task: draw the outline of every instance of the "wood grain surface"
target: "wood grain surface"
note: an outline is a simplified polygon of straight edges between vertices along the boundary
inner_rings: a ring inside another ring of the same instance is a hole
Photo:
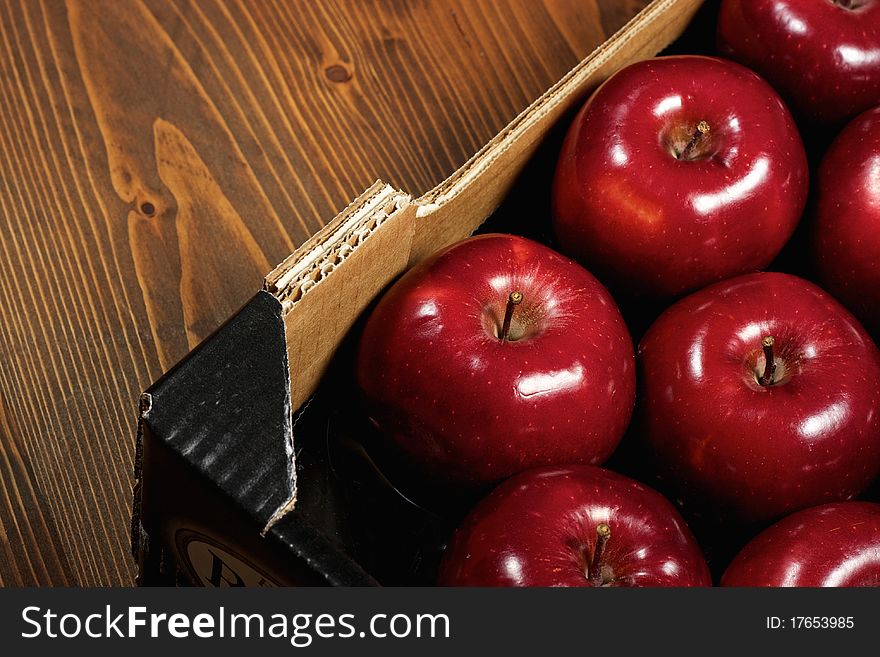
[[[139,393],[259,290],[263,275],[377,177],[418,195],[439,183],[567,70],[647,4],[647,0],[290,0],[286,2],[215,0],[0,0],[0,585],[127,585],[134,582],[127,537],[136,406]]]

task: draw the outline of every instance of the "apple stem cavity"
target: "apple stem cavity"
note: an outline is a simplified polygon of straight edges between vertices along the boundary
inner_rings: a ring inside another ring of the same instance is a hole
[[[774,352],[773,348],[775,343],[774,336],[765,336],[762,340],[762,346],[765,362],[763,371],[758,381],[761,386],[768,386],[773,383],[776,366]]]
[[[694,151],[704,137],[711,131],[711,127],[707,121],[704,120],[699,122],[691,138],[691,139],[681,152],[678,159],[691,160]]]
[[[606,523],[600,523],[596,528],[597,539],[591,562],[589,566],[588,575],[589,581],[595,588],[605,584],[603,573],[603,559],[607,543],[611,535],[611,531],[610,526]]]
[[[506,306],[500,334],[500,339],[503,341],[509,341],[510,337],[510,331],[511,323],[515,309],[523,300],[523,294],[519,291],[514,291],[509,294]]]

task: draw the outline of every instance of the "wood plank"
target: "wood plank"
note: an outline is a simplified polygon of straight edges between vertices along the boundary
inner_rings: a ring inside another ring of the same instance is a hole
[[[75,581],[62,547],[62,543],[51,513],[51,507],[33,484],[34,476],[23,459],[17,441],[18,433],[12,423],[4,401],[0,396],[0,586],[68,585]]]

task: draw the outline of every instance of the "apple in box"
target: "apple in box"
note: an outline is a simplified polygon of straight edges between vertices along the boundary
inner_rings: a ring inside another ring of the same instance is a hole
[[[880,336],[880,108],[875,108],[854,119],[835,140],[824,157],[819,174],[816,209],[815,242],[819,273],[823,285],[863,321],[868,329]]]
[[[630,335],[612,298],[596,279],[576,263],[535,242],[516,236],[492,234],[466,239],[442,251],[411,270],[386,293],[368,319],[359,346],[355,373],[373,422],[414,469],[434,483],[463,490],[489,486],[517,472],[537,465],[575,463],[601,464],[613,452],[629,422],[635,395],[634,355]]]
[[[747,545],[730,564],[722,578],[722,586],[775,587],[880,587],[880,505],[867,502],[842,502],[813,507],[788,516],[760,534]]]
[[[568,131],[559,159],[553,187],[554,225],[562,250],[578,259],[611,288],[636,296],[672,297],[734,275],[762,269],[772,261],[790,237],[802,213],[807,196],[808,174],[806,155],[793,119],[775,91],[754,73],[732,62],[700,56],[677,56],[641,61],[614,74],[587,102]]]
[[[866,110],[880,101],[880,0],[723,0],[718,25],[718,45],[721,53],[753,69],[763,76],[788,100],[798,115],[817,122],[840,121]]]
[[[588,466],[576,466],[561,468],[540,468],[521,473],[502,484],[475,508],[452,537],[441,565],[438,582],[442,586],[585,586],[600,587],[711,586],[711,578],[703,556],[691,532],[671,503],[658,493],[633,480],[605,469]]]
[[[759,273],[734,278],[692,294],[667,309],[650,328],[639,345],[641,422],[662,474],[692,507],[749,522],[768,521],[815,504],[850,499],[868,486],[880,470],[880,352],[852,315],[821,289],[797,277],[779,273]]]

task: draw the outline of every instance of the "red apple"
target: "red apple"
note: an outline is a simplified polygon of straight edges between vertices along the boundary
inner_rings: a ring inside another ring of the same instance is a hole
[[[474,509],[454,535],[441,563],[438,583],[442,586],[711,586],[711,579],[705,560],[691,532],[673,506],[662,495],[633,480],[604,469],[587,466],[541,468],[524,472],[502,484]]]
[[[880,102],[880,0],[723,0],[718,25],[718,44],[721,53],[753,69],[763,76],[789,101],[797,114],[814,121],[828,122],[846,119]]]
[[[486,486],[531,466],[575,462],[599,464],[610,456],[627,426],[634,402],[634,356],[631,340],[619,311],[607,291],[582,267],[544,246],[521,237],[494,234],[470,238],[449,247],[410,271],[388,291],[370,316],[360,342],[356,373],[373,421],[414,467],[435,483],[464,488]],[[503,340],[503,326],[509,313],[509,335]],[[520,294],[518,305],[510,302]]]
[[[791,235],[803,211],[808,189],[808,169],[803,145],[792,118],[777,94],[758,76],[737,64],[708,57],[676,56],[643,61],[619,71],[594,94],[579,113],[566,137],[557,167],[553,191],[555,230],[564,250],[580,260],[610,286],[633,295],[673,296],[740,273],[762,269],[776,256]]]
[[[869,329],[880,333],[880,107],[859,116],[839,135],[825,156],[819,173],[816,232],[816,248],[819,272],[823,285],[863,321]]]
[[[824,505],[804,510],[783,519],[753,539],[737,556],[729,566],[722,579],[722,586],[773,587],[839,587],[880,586],[880,505],[866,502],[843,502]]]
[[[818,287],[788,274],[760,273],[735,278],[699,291],[668,308],[648,331],[639,346],[639,354],[644,430],[664,477],[698,510],[724,511],[744,521],[766,521],[815,504],[849,499],[864,489],[878,475],[880,464],[880,352],[852,315]]]

